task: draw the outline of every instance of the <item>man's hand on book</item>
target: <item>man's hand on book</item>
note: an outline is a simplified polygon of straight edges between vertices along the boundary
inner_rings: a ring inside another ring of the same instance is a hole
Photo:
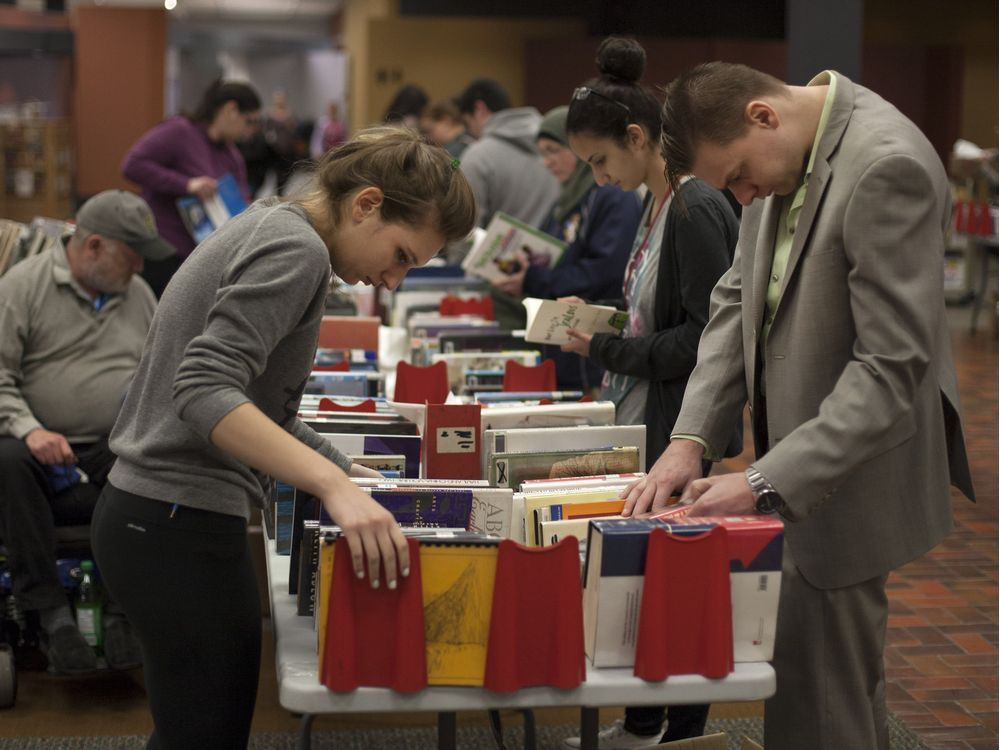
[[[693,502],[688,516],[750,515],[754,514],[754,500],[746,476],[743,472],[735,472],[697,479],[691,483],[684,495],[683,502]]]
[[[39,427],[26,434],[23,439],[32,456],[40,463],[44,465],[72,465],[76,463],[77,459],[71,447],[65,437],[61,434]]]
[[[626,487],[621,496],[625,501],[622,516],[637,516],[648,511],[659,512],[671,504],[671,496],[680,493],[682,503],[690,497],[690,485],[701,477],[701,463],[704,452],[704,447],[694,441],[683,439],[674,439],[667,447],[644,478]]]
[[[584,333],[573,328],[569,328],[565,330],[566,335],[570,337],[570,340],[560,346],[561,350],[565,352],[572,352],[584,357],[589,357],[590,346],[592,338],[592,334]]]
[[[190,179],[187,184],[187,192],[198,197],[203,200],[211,198],[217,191],[217,182],[214,178],[207,176],[199,176]]]

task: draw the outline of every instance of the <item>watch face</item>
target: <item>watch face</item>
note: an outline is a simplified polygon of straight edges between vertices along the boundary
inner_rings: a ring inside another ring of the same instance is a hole
[[[758,513],[767,514],[775,513],[779,509],[781,502],[780,497],[776,492],[765,490],[758,497],[755,503],[755,509]]]

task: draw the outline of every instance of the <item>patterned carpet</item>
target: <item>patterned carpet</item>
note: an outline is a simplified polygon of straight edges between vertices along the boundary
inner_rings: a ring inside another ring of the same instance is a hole
[[[436,730],[426,728],[400,729],[387,730],[314,732],[312,750],[437,750]],[[145,737],[69,737],[51,738],[0,739],[0,750],[142,750],[145,745]],[[725,732],[729,737],[730,750],[738,750],[741,737],[746,736],[758,742],[762,742],[763,728],[761,718],[734,718],[709,721],[706,733]],[[537,728],[537,750],[560,750],[562,738],[578,734],[578,729],[571,725],[542,725]],[[496,746],[487,727],[458,727],[458,748],[462,750],[487,750]],[[926,750],[927,746],[900,722],[891,716],[889,724],[891,750]],[[252,735],[249,750],[292,750],[295,746],[295,735],[288,733],[269,733]],[[518,718],[505,719],[504,744],[510,750],[523,747],[523,732]]]

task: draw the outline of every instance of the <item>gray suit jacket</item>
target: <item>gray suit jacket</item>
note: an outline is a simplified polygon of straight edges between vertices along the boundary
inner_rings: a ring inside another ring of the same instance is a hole
[[[935,546],[951,530],[950,482],[973,498],[958,404],[958,394],[943,300],[944,230],[950,219],[949,185],[939,158],[918,128],[881,97],[837,74],[836,97],[818,150],[763,361],[769,450],[754,463],[787,501],[793,520],[786,524],[786,538],[798,567],[813,586],[839,588],[887,573]],[[712,315],[700,344],[698,358],[674,432],[703,436],[715,450],[724,444],[734,416],[750,395],[757,396],[758,346],[781,200],[773,196],[745,208],[734,265],[713,292]]]

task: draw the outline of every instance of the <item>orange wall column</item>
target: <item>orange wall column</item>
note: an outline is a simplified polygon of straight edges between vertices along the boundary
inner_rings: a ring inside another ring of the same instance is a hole
[[[75,52],[74,118],[77,166],[76,173],[76,192],[81,199],[105,189],[131,187],[121,175],[120,166],[124,154],[146,130],[163,119],[167,32],[166,10],[160,9],[93,7],[77,7],[74,18]]]

